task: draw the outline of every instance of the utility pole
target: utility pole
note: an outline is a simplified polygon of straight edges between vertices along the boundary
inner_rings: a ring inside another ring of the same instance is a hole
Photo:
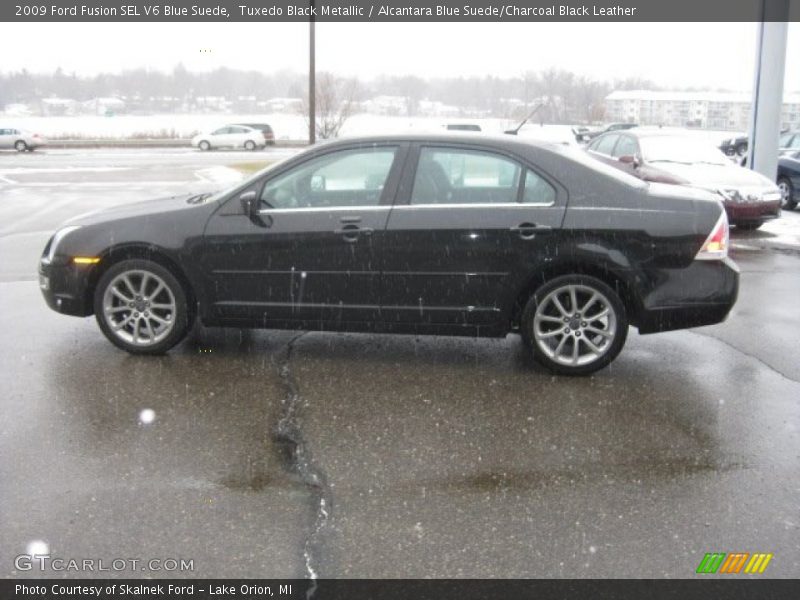
[[[309,24],[309,97],[309,145],[315,144],[316,138],[316,99],[315,56],[315,17],[313,16],[314,6],[314,0],[310,0],[311,13]]]

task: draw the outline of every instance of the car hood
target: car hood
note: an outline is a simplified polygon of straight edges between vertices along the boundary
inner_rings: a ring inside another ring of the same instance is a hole
[[[763,187],[770,187],[774,185],[769,179],[754,171],[732,164],[719,165],[703,164],[686,164],[656,162],[648,164],[661,171],[668,173],[686,181],[687,184],[708,189],[719,189]]]
[[[145,217],[185,210],[196,209],[210,203],[217,204],[212,201],[192,202],[191,199],[198,197],[197,193],[163,197],[119,205],[86,213],[76,216],[68,221],[63,225],[78,225],[82,226],[93,225],[136,217]]]

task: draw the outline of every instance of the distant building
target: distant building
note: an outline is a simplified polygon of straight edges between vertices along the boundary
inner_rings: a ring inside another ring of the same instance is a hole
[[[52,97],[50,98],[45,98],[40,100],[41,114],[44,116],[69,116],[74,115],[78,112],[79,104],[76,100],[65,98]]]
[[[267,100],[260,101],[257,103],[259,108],[270,113],[295,113],[302,109],[303,101],[301,98],[287,97],[274,97]]]
[[[82,103],[82,111],[103,116],[109,116],[124,113],[126,106],[123,99],[115,97],[97,97]]]
[[[616,91],[606,97],[606,120],[613,122],[628,122],[646,125],[657,125],[743,131],[748,129],[752,97],[750,93],[726,92],[669,92],[642,90]],[[784,95],[781,128],[800,128],[800,93]]]

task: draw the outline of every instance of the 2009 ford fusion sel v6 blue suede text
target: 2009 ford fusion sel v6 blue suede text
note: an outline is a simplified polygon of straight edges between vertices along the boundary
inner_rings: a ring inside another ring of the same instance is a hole
[[[558,374],[587,374],[608,365],[622,349],[630,325],[645,333],[712,324],[724,320],[737,298],[738,268],[728,257],[728,224],[722,205],[712,194],[684,187],[644,182],[566,147],[528,143],[508,138],[434,135],[360,138],[318,145],[259,173],[234,188],[211,195],[175,197],[129,205],[76,218],[66,224],[49,240],[40,262],[40,287],[50,307],[66,315],[95,316],[102,331],[116,346],[136,354],[161,354],[182,340],[196,318],[208,326],[221,326],[501,337],[518,332],[538,362]]]

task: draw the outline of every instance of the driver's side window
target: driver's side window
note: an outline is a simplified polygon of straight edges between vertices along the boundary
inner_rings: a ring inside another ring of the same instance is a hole
[[[260,195],[260,209],[279,209],[370,206],[378,205],[398,147],[383,147],[376,147],[337,151],[310,160],[267,182]]]

